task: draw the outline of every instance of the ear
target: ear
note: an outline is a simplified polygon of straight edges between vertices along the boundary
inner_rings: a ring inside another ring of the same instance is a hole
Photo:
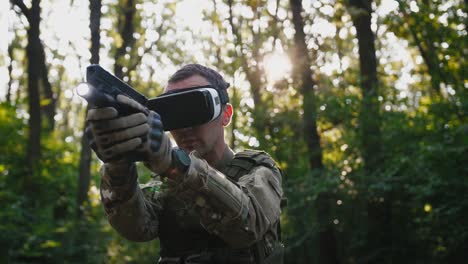
[[[228,126],[231,120],[233,113],[233,108],[231,104],[227,103],[225,107],[224,108],[222,115],[222,125],[224,126]]]

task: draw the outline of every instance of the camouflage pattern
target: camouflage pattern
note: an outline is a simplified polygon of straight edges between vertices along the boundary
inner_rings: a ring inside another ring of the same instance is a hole
[[[148,241],[159,237],[161,244],[162,263],[172,257],[187,256],[214,248],[225,249],[221,262],[228,263],[225,256],[235,254],[231,263],[255,263],[253,248],[260,247],[261,255],[260,259],[263,259],[275,250],[278,245],[279,236],[277,228],[281,211],[280,204],[283,194],[281,182],[281,173],[271,158],[265,152],[259,152],[255,159],[260,161],[241,173],[240,177],[233,177],[238,159],[234,159],[233,151],[226,147],[223,157],[214,168],[210,166],[194,152],[190,153],[191,165],[187,173],[172,180],[162,177],[156,176],[146,184],[138,185],[135,165],[129,165],[118,169],[103,167],[102,171],[101,196],[110,224],[125,238],[135,241]],[[120,178],[124,173],[127,181],[116,184],[109,179]],[[201,257],[195,263],[204,263]],[[267,263],[282,263],[281,260]],[[211,253],[211,260],[216,259]]]

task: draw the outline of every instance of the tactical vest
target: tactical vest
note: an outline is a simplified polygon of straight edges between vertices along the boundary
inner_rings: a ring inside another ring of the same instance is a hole
[[[281,239],[281,230],[278,222],[276,233],[278,240],[266,244],[265,238],[264,238],[249,248],[243,249],[229,249],[225,242],[201,228],[189,227],[179,226],[182,224],[174,220],[177,213],[166,207],[165,212],[159,217],[160,221],[160,226],[166,227],[160,230],[160,239],[167,242],[161,244],[161,256],[170,256],[174,254],[170,249],[176,247],[183,249],[189,249],[193,250],[193,255],[183,253],[189,257],[178,258],[164,257],[160,260],[161,264],[165,263],[252,263],[279,264],[283,263],[283,254],[284,248],[280,241]],[[235,154],[233,160],[226,165],[222,172],[227,176],[229,180],[236,184],[241,177],[247,174],[256,167],[263,166],[270,168],[276,167],[275,163],[271,157],[263,151],[246,150]],[[184,241],[185,245],[180,245],[181,241]],[[202,250],[202,256],[198,253]],[[195,256],[192,262],[191,257]],[[176,261],[171,262],[171,258]]]

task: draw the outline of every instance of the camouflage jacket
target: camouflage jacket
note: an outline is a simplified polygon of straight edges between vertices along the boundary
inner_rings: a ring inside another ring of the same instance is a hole
[[[212,168],[206,162],[195,155],[190,155],[192,162],[188,174],[192,175],[190,180],[173,181],[166,178],[155,177],[146,184],[138,185],[136,168],[133,164],[119,168],[102,168],[101,196],[110,224],[124,237],[133,241],[148,241],[156,238],[160,239],[162,256],[180,256],[212,248],[249,249],[258,241],[263,241],[264,254],[268,255],[273,249],[274,242],[279,240],[277,230],[281,211],[280,202],[283,195],[281,173],[270,156],[263,152],[256,155],[258,161],[245,168],[240,159],[234,159],[233,151],[226,147],[222,160]],[[215,178],[224,185],[225,196],[238,196],[242,209],[234,212],[218,202],[220,196],[209,191],[207,182],[198,182],[197,176],[201,178],[203,173],[206,181]],[[116,178],[125,178],[124,183],[112,181]],[[241,177],[231,177],[237,174]],[[201,164],[197,167],[192,164]]]

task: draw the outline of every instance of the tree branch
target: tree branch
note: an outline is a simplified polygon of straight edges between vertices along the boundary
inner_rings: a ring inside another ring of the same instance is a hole
[[[31,18],[30,9],[27,8],[23,1],[24,0],[10,0],[11,4],[15,6],[15,5],[20,8],[20,9],[27,19],[29,22]]]
[[[152,44],[145,48],[141,55],[137,55],[137,56],[133,63],[127,67],[127,72],[129,73],[134,70],[135,70],[141,61],[143,56],[148,53],[152,50],[156,43],[157,42],[153,42]],[[156,31],[159,35],[160,36],[158,40],[157,41],[161,40],[164,23],[161,23],[158,27]],[[146,35],[145,36],[146,38]]]

